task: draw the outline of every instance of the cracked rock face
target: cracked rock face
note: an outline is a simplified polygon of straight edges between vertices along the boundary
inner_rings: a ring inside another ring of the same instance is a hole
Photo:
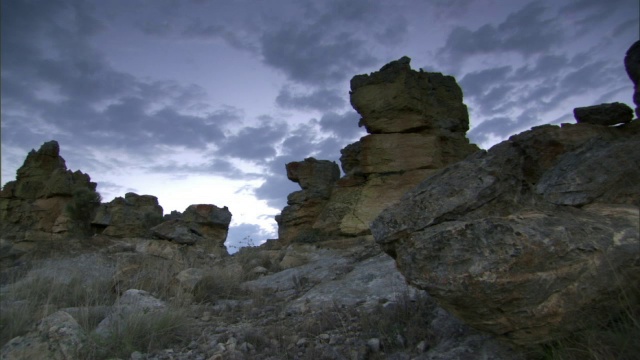
[[[539,127],[515,136],[485,152],[480,152],[431,176],[393,206],[383,211],[371,226],[373,236],[386,252],[395,258],[399,269],[410,283],[434,296],[442,306],[472,326],[504,337],[519,345],[532,345],[563,337],[590,324],[605,321],[623,309],[618,297],[622,290],[637,286],[640,272],[639,206],[640,198],[640,152],[640,124],[637,120],[619,127],[584,124]]]

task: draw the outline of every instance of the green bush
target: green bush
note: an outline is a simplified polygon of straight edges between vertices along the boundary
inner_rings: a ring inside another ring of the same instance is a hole
[[[101,203],[102,199],[101,195],[97,192],[87,188],[75,188],[71,201],[66,205],[66,211],[70,218],[76,222],[84,232],[90,228],[90,223],[93,218],[95,211]]]

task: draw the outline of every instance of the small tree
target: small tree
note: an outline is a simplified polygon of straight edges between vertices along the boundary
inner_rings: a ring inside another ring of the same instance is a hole
[[[72,200],[66,205],[66,211],[70,218],[77,224],[80,231],[87,232],[90,228],[90,224],[96,210],[101,203],[102,199],[101,195],[97,191],[82,187],[74,190]]]

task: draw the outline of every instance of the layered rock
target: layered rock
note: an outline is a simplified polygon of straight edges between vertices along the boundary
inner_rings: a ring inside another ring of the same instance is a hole
[[[640,280],[639,206],[640,202],[640,124],[637,120],[617,128],[588,124],[537,127],[438,172],[403,197],[401,201],[381,213],[371,226],[374,237],[387,253],[394,257],[400,270],[411,284],[427,291],[445,308],[476,328],[501,335],[520,345],[531,345],[562,337],[591,324],[606,320],[621,310],[620,292],[636,286]]]
[[[75,218],[67,211],[67,206],[84,193],[95,193],[97,184],[91,181],[89,175],[77,171],[73,172],[67,169],[65,161],[60,155],[60,147],[56,141],[50,141],[43,144],[38,151],[32,150],[27,156],[22,166],[18,169],[16,179],[5,184],[0,193],[0,231],[5,239],[37,241],[64,238],[75,230],[82,230],[89,225],[84,223],[84,219]],[[87,204],[83,211],[90,213],[97,204]]]
[[[170,240],[180,244],[193,245],[197,245],[203,248],[208,252],[221,256],[228,255],[225,244],[232,215],[226,206],[221,208],[211,204],[198,204],[189,206],[184,213],[172,212],[172,218],[152,228],[153,235],[162,239]]]
[[[131,192],[122,197],[117,197],[110,202],[101,204],[101,205],[91,223],[95,230],[104,235],[123,238],[124,237],[150,237],[151,233],[150,228],[160,223],[163,217],[163,208],[159,205],[157,197],[150,195],[139,195]]]
[[[330,198],[333,186],[340,176],[338,165],[334,162],[312,158],[308,158],[300,162],[293,162],[286,164],[287,177],[301,186],[302,190],[290,194],[287,199],[288,204],[276,218],[279,228],[279,238],[287,241],[300,240],[301,235],[309,232],[311,226]]]
[[[409,57],[403,57],[384,66],[377,72],[367,75],[357,75],[351,81],[351,104],[362,117],[359,126],[364,126],[369,134],[341,150],[342,156],[340,160],[345,176],[334,183],[330,192],[330,196],[319,201],[299,201],[300,194],[294,193],[289,196],[290,207],[285,208],[280,218],[296,218],[296,227],[305,229],[312,238],[323,238],[317,232],[333,236],[350,237],[370,234],[369,224],[382,210],[399,199],[402,195],[439,169],[464,158],[479,149],[474,145],[470,144],[465,134],[469,126],[467,109],[462,100],[462,92],[453,77],[440,74],[411,70]],[[291,241],[290,225],[280,220],[280,240]]]

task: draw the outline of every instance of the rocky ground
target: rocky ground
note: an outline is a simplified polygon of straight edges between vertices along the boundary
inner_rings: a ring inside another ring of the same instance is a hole
[[[44,358],[199,359],[515,359],[523,357],[492,337],[469,328],[441,308],[425,293],[407,286],[391,258],[380,252],[369,237],[328,243],[321,247],[310,245],[292,245],[283,249],[247,248],[228,258],[211,259],[189,247],[160,240],[128,239],[113,240],[105,237],[95,237],[64,244],[64,249],[54,249],[22,259],[2,273],[1,301],[3,312],[2,359]],[[133,269],[139,275],[125,284],[121,279]],[[168,321],[165,325],[154,323],[158,319]]]

